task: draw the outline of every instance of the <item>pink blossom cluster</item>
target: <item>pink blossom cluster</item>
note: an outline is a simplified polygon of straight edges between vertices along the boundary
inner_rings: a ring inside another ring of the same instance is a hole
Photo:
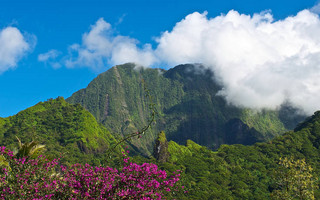
[[[59,159],[48,160],[44,156],[40,156],[36,159],[20,158],[22,159],[15,158],[12,152],[8,150],[4,147],[0,147],[0,157],[8,163],[6,166],[0,159],[0,199],[95,199],[140,199],[144,200],[151,199],[163,199],[175,190],[178,190],[176,184],[179,180],[180,173],[176,173],[168,178],[166,171],[158,169],[157,165],[149,163],[145,163],[141,165],[135,163],[129,162],[129,158],[125,156],[123,167],[118,170],[110,167],[101,167],[103,166],[94,167],[87,164],[83,165],[79,164],[75,164],[69,167],[59,165]]]

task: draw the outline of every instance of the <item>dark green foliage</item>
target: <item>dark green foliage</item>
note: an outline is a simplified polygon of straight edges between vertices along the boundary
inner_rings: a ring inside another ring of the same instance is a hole
[[[157,138],[155,132],[162,129],[168,131],[168,138],[176,140],[167,143],[166,162],[160,162],[153,158],[135,157],[133,162],[155,162],[162,168],[172,173],[178,169],[182,169],[181,184],[185,186],[187,193],[180,192],[168,199],[270,199],[270,194],[278,188],[275,177],[279,168],[278,162],[280,157],[293,157],[298,160],[304,159],[313,169],[313,177],[320,178],[320,111],[293,130],[266,142],[257,143],[251,146],[245,146],[240,144],[232,145],[220,145],[224,143],[241,143],[249,145],[257,141],[263,141],[281,133],[291,124],[290,120],[298,118],[282,115],[285,125],[280,119],[280,114],[275,111],[268,111],[256,112],[246,109],[239,109],[226,104],[222,97],[216,96],[219,86],[212,81],[209,72],[201,73],[192,72],[192,65],[179,66],[162,74],[154,69],[134,70],[132,65],[117,66],[97,77],[87,88],[76,93],[69,99],[70,102],[83,104],[103,124],[122,134],[131,133],[138,130],[147,124],[150,111],[149,106],[141,80],[144,79],[154,99],[155,106],[159,114],[157,124],[139,140],[132,140],[133,144],[141,149],[152,149],[153,142]],[[78,104],[70,105],[62,98],[40,103],[11,117],[5,118],[0,118],[0,144],[12,149],[17,145],[16,136],[20,138],[23,143],[29,144],[33,140],[46,145],[47,153],[53,157],[60,157],[60,152],[64,154],[63,163],[82,163],[117,165],[115,157],[110,158],[106,156],[107,150],[117,142],[107,129],[96,121],[92,115]],[[320,190],[315,190],[315,199],[320,199]],[[166,141],[163,133],[157,140],[161,142]],[[0,157],[0,165],[7,165],[6,161]],[[217,146],[221,147],[215,152],[209,149]],[[196,143],[205,144],[207,148]]]
[[[41,144],[44,144],[49,154],[54,157],[59,157],[61,153],[64,158],[62,160],[70,163],[74,163],[78,162],[83,163],[99,164],[105,160],[106,160],[105,153],[110,146],[115,143],[115,139],[106,128],[96,122],[95,118],[78,104],[72,105],[68,103],[61,97],[49,100],[46,102],[41,102],[36,105],[18,113],[17,115],[0,120],[0,145],[13,149],[19,145],[16,137],[19,137],[24,144],[31,144],[31,141],[36,141]]]
[[[262,137],[260,133],[253,128],[250,128],[239,119],[235,118],[228,121],[225,126],[225,140],[227,144],[234,144],[238,143],[246,145],[249,145],[259,141],[263,141],[265,138]]]
[[[201,66],[196,67],[193,65],[180,65],[167,71],[158,69],[145,69],[141,68],[135,69],[134,63],[116,66],[101,74],[90,83],[87,88],[81,90],[73,94],[67,101],[71,103],[79,103],[94,115],[96,119],[114,132],[125,135],[141,128],[146,124],[149,116],[148,103],[141,80],[145,80],[146,86],[151,92],[149,93],[153,98],[158,115],[156,119],[156,123],[145,137],[138,141],[133,141],[133,145],[140,149],[140,153],[150,156],[152,154],[153,146],[158,133],[163,130],[166,132],[168,139],[183,144],[189,139],[213,149],[217,149],[222,144],[232,144],[236,143],[251,144],[256,142],[268,140],[286,131],[290,124],[292,120],[282,117],[289,124],[286,128],[279,117],[279,112],[266,110],[259,112],[246,109],[241,109],[227,104],[223,97],[216,94],[222,88],[215,82],[213,73]],[[227,136],[239,133],[233,129],[229,132],[231,129],[225,126],[233,119],[238,119],[249,127],[239,130],[242,135],[235,140],[228,140]]]
[[[223,145],[215,152],[188,140],[185,146],[170,141],[168,147],[170,158],[167,163],[159,164],[162,168],[171,171],[178,169],[182,169],[182,185],[185,185],[188,193],[180,195],[177,199],[259,199],[263,200],[271,198],[271,193],[278,189],[279,174],[283,168],[279,163],[279,158],[293,158],[296,160],[305,160],[305,165],[313,168],[312,175],[317,186],[319,186],[320,168],[320,149],[319,145],[320,137],[320,112],[316,112],[314,116],[311,117],[301,124],[293,131],[288,132],[268,142],[255,144],[251,146],[238,145]],[[310,195],[314,193],[315,199],[320,199],[320,190],[316,189],[314,192],[310,191]],[[299,173],[299,181],[302,180]]]

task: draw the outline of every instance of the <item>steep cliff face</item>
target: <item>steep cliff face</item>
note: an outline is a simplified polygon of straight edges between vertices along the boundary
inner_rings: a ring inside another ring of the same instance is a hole
[[[150,103],[145,96],[144,86],[141,81],[143,79],[153,99],[157,112],[156,122],[146,135],[140,141],[133,141],[133,145],[137,147],[146,155],[151,155],[157,135],[162,130],[166,132],[168,139],[183,144],[189,139],[213,149],[218,148],[221,144],[228,143],[239,143],[250,144],[258,141],[267,140],[291,128],[290,126],[297,123],[302,118],[279,118],[279,111],[264,110],[260,112],[235,107],[226,103],[223,97],[217,95],[217,92],[222,89],[220,85],[216,83],[212,72],[200,66],[196,66],[190,64],[177,66],[169,70],[135,68],[134,63],[116,66],[101,74],[90,83],[87,88],[81,90],[73,94],[67,101],[71,103],[79,103],[94,115],[96,119],[113,132],[125,134],[135,131],[143,126],[147,123],[150,111],[149,106]],[[228,128],[228,122],[232,119],[239,119],[249,127],[242,129],[234,139],[229,139],[237,133],[232,128]],[[254,137],[247,136],[247,134],[252,135]],[[286,121],[285,125],[282,121]]]

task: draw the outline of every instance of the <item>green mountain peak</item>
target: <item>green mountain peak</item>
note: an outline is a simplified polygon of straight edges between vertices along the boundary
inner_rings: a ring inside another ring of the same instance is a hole
[[[182,145],[189,139],[213,149],[217,149],[222,144],[231,144],[235,143],[252,144],[256,142],[268,140],[294,127],[304,116],[293,118],[286,117],[279,111],[269,110],[257,111],[236,107],[227,103],[224,98],[216,94],[222,89],[215,79],[213,73],[199,64],[190,64],[180,65],[168,70],[163,70],[147,68],[138,68],[133,64],[125,64],[116,66],[101,74],[90,83],[87,88],[80,90],[66,100],[70,103],[79,103],[95,116],[97,120],[112,131],[123,135],[136,131],[147,123],[150,111],[148,106],[150,102],[145,97],[145,93],[142,79],[149,90],[158,113],[156,123],[145,137],[139,142],[133,141],[132,145],[137,147],[146,155],[151,155],[154,143],[160,131],[165,131],[169,140],[173,140]],[[238,139],[233,139],[236,134]]]

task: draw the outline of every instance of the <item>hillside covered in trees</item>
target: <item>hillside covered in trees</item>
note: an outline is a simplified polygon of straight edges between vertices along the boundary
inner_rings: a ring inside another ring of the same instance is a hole
[[[0,118],[0,142],[1,146],[5,146],[10,149],[15,149],[18,143],[16,137],[20,138],[22,142],[29,142],[33,140],[45,145],[48,152],[51,156],[56,157],[63,156],[65,161],[71,163],[88,163],[97,165],[101,162],[106,161],[106,150],[116,143],[116,139],[107,129],[97,122],[93,116],[80,105],[72,105],[68,103],[61,97],[49,100],[45,102],[41,102],[34,106],[22,111],[15,115],[7,118]],[[121,152],[119,148],[117,152]]]
[[[269,141],[246,146],[241,144],[219,146],[218,151],[213,151],[190,140],[184,145],[180,145],[176,142],[167,140],[164,132],[161,133],[155,143],[153,155],[147,158],[139,156],[132,157],[130,162],[141,163],[155,163],[161,169],[171,174],[177,170],[181,173],[179,184],[184,189],[168,194],[167,198],[188,199],[276,199],[282,195],[295,199],[311,199],[320,199],[319,180],[320,172],[318,167],[320,163],[320,112],[316,112],[313,116],[307,119],[293,130],[288,132]],[[105,155],[107,151],[117,140],[101,125],[95,121],[94,117],[79,105],[71,105],[65,102],[63,98],[54,99],[36,105],[11,117],[1,119],[1,144],[13,148],[17,147],[16,135],[23,141],[30,141],[32,137],[47,147],[46,155],[52,158],[58,158],[61,152],[66,152],[63,163],[70,165],[76,163],[90,163],[94,166],[99,165],[108,166],[117,155],[113,155],[111,159]],[[285,189],[285,184],[293,186]]]
[[[186,145],[180,145],[173,141],[167,141],[165,133],[161,133],[155,143],[154,150],[154,156],[147,158],[139,156],[135,156],[132,161],[139,163],[154,163],[167,172],[172,173],[177,170],[181,170],[181,180],[179,184],[183,186],[186,193],[182,192],[175,193],[179,199],[270,199],[276,190],[295,198],[296,189],[285,191],[279,184],[277,172],[290,173],[297,172],[299,176],[308,176],[300,167],[286,168],[279,164],[281,159],[289,159],[291,163],[304,163],[305,166],[313,169],[306,180],[307,187],[300,190],[309,191],[309,195],[314,195],[316,199],[320,197],[320,193],[318,189],[320,172],[318,167],[320,163],[320,142],[320,112],[316,112],[314,116],[309,118],[294,129],[269,141],[247,146],[239,144],[233,145],[222,145],[216,152],[187,139]],[[52,157],[59,157],[61,152],[65,152],[64,163],[71,164],[79,162],[96,165],[110,163],[111,159],[105,155],[109,147],[117,141],[102,125],[95,121],[94,117],[79,105],[70,105],[61,98],[38,104],[9,118],[1,118],[1,144],[13,148],[17,146],[16,136],[20,137],[22,141],[38,140],[48,148],[46,154]],[[303,184],[293,178],[292,183]]]
[[[72,103],[78,103],[94,115],[97,120],[113,132],[125,135],[142,127],[146,122],[149,116],[148,101],[145,97],[143,80],[152,97],[158,114],[156,124],[150,129],[150,133],[137,143],[133,141],[133,146],[137,147],[145,155],[151,155],[154,142],[158,133],[162,130],[166,132],[168,139],[183,145],[189,139],[215,150],[222,144],[251,144],[268,140],[274,137],[294,128],[305,116],[297,114],[296,110],[289,105],[284,105],[278,110],[266,110],[258,111],[233,106],[227,103],[223,97],[216,94],[222,88],[215,79],[213,73],[202,66],[189,64],[177,66],[167,71],[162,69],[146,69],[130,64],[116,66],[101,74],[96,78],[84,89],[77,91],[65,101]]]
[[[320,163],[320,112],[316,112],[313,116],[309,118],[298,126],[294,131],[290,131],[268,142],[258,143],[249,146],[245,146],[240,144],[232,145],[223,145],[216,151],[212,151],[205,147],[188,140],[185,145],[180,145],[170,140],[167,144],[167,151],[161,154],[169,155],[166,162],[159,162],[159,165],[168,170],[182,169],[182,182],[189,194],[183,194],[177,199],[259,199],[263,200],[268,199],[320,199],[319,181],[320,173],[319,167]],[[165,143],[162,133],[162,144]]]
[[[17,136],[24,143],[34,140],[46,146],[47,151],[45,153],[50,160],[61,157],[60,162],[68,166],[77,163],[88,163],[94,166],[121,166],[123,147],[129,144],[140,148],[130,160],[130,166],[148,166],[143,163],[153,163],[172,176],[179,169],[180,178],[173,179],[180,189],[164,193],[166,199],[313,199],[320,199],[319,180],[320,172],[318,167],[320,163],[320,111],[316,113],[290,131],[285,132],[303,117],[296,114],[294,109],[288,106],[276,111],[265,110],[260,112],[237,108],[227,104],[222,98],[211,92],[220,88],[207,73],[192,73],[192,65],[182,65],[168,71],[160,71],[153,69],[141,69],[137,72],[131,64],[113,68],[95,79],[87,88],[76,93],[67,101],[80,101],[70,104],[61,97],[37,104],[13,116],[0,119],[0,145],[12,149],[17,148]],[[143,79],[146,84],[157,110],[156,123],[143,134],[139,132],[148,122],[150,115],[150,103],[146,97],[146,91],[141,81]],[[142,134],[128,142],[124,142],[109,155],[110,151],[128,132]],[[214,142],[219,141],[219,147],[209,145],[209,141]],[[99,91],[113,89],[110,93],[95,93]],[[9,162],[1,158],[0,167]],[[145,148],[150,152],[137,154]],[[106,75],[108,82],[103,81]],[[90,114],[95,110],[97,115]],[[85,103],[91,99],[90,105]],[[118,170],[127,169],[126,166]],[[158,87],[161,82],[164,86]],[[212,129],[210,123],[215,125]],[[105,84],[100,88],[101,83]],[[100,113],[101,108],[104,113]]]

